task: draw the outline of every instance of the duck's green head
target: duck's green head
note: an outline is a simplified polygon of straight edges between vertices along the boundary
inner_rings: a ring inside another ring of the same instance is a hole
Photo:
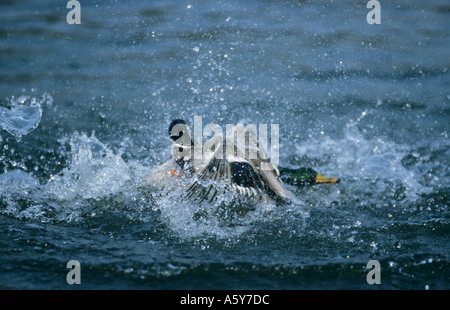
[[[283,168],[279,168],[281,180],[286,183],[291,185],[300,186],[312,185],[321,184],[335,184],[340,182],[340,179],[335,177],[329,177],[325,176],[310,168],[301,168],[297,169]]]

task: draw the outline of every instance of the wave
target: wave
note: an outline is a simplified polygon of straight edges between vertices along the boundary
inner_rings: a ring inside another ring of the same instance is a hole
[[[30,173],[16,168],[0,175],[0,213],[26,220],[70,223],[88,221],[104,212],[113,210],[121,213],[130,220],[147,223],[151,226],[158,226],[161,222],[177,236],[183,239],[214,237],[222,239],[237,238],[262,223],[282,221],[288,219],[296,224],[299,231],[310,214],[309,209],[317,207],[324,208],[336,206],[383,208],[406,207],[433,189],[421,183],[416,166],[408,167],[403,162],[414,151],[410,145],[400,145],[377,137],[372,139],[364,138],[358,130],[358,125],[368,112],[364,111],[355,121],[349,121],[344,127],[341,139],[322,135],[318,138],[305,141],[296,146],[292,154],[287,154],[286,162],[293,166],[298,165],[300,161],[290,160],[291,156],[313,163],[319,172],[340,177],[342,181],[339,185],[298,188],[291,188],[298,197],[290,204],[282,207],[271,204],[261,204],[251,208],[232,203],[233,197],[226,196],[219,202],[201,206],[179,198],[185,186],[178,184],[158,190],[151,187],[147,180],[153,168],[136,159],[125,160],[120,149],[113,150],[93,135],[76,132],[59,140],[60,144],[69,144],[69,149],[65,155],[68,165],[44,183]]]

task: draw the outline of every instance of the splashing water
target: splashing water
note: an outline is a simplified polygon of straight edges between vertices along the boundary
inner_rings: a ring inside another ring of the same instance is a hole
[[[296,147],[296,157],[306,157],[318,163],[320,171],[324,173],[338,174],[345,186],[342,190],[350,193],[349,197],[371,197],[376,199],[362,199],[367,202],[372,201],[382,203],[389,199],[393,201],[405,200],[411,202],[416,201],[419,195],[429,193],[431,189],[419,183],[414,172],[409,170],[402,164],[402,160],[411,150],[411,146],[398,144],[378,138],[368,139],[363,136],[358,129],[358,125],[364,117],[369,113],[365,110],[356,121],[351,120],[343,127],[343,139],[335,139],[325,136],[321,136],[313,141],[306,141]],[[328,199],[335,199],[332,192]],[[340,194],[341,190],[336,190],[336,194]]]
[[[236,197],[231,193],[227,193],[216,202],[200,206],[188,200],[180,200],[186,187],[182,179],[171,180],[163,189],[155,190],[145,181],[152,169],[134,161],[124,161],[120,151],[114,152],[93,135],[75,133],[70,137],[62,139],[58,142],[70,145],[70,150],[66,156],[70,159],[67,167],[43,184],[30,174],[19,170],[12,170],[0,175],[1,198],[7,207],[5,213],[19,218],[32,219],[44,222],[77,222],[82,221],[94,214],[113,208],[119,208],[131,220],[147,222],[153,220],[144,214],[148,211],[158,211],[160,218],[179,238],[186,239],[212,237],[223,239],[236,238],[251,229],[254,224],[281,219],[286,210],[269,203],[261,203],[251,208],[233,203]],[[307,213],[298,208],[295,213],[301,218],[307,217]]]
[[[60,143],[68,143],[71,151],[67,155],[70,159],[69,165],[60,172],[52,177],[47,183],[41,185],[37,179],[30,174],[19,170],[12,170],[0,175],[0,197],[7,206],[6,213],[22,218],[25,214],[32,215],[34,219],[45,221],[80,221],[85,214],[89,214],[93,207],[91,203],[114,196],[118,197],[122,193],[133,190],[134,180],[139,178],[133,169],[133,163],[126,163],[121,157],[121,153],[115,153],[93,136],[89,137],[85,134],[74,133],[70,138],[61,139]],[[37,205],[41,212],[36,212]],[[138,170],[144,171],[143,167]],[[105,210],[109,207],[105,205]]]
[[[10,171],[0,176],[0,187],[2,191],[4,203],[8,206],[5,213],[21,218],[34,218],[45,222],[52,221],[81,221],[89,214],[119,206],[130,219],[147,222],[154,219],[142,215],[149,210],[156,211],[160,214],[160,220],[177,235],[183,239],[202,238],[206,236],[222,239],[233,239],[246,233],[258,224],[282,220],[288,217],[301,226],[303,221],[310,216],[308,210],[310,206],[328,207],[337,202],[341,204],[354,204],[356,200],[360,206],[378,207],[371,203],[389,203],[394,204],[400,201],[415,201],[420,193],[425,193],[429,190],[418,182],[413,172],[406,169],[402,164],[402,159],[409,151],[408,147],[385,141],[380,138],[369,140],[364,138],[356,127],[367,112],[363,112],[362,117],[345,125],[342,138],[336,139],[324,136],[298,145],[295,151],[295,156],[304,157],[319,163],[320,172],[336,174],[342,179],[342,183],[336,186],[293,189],[297,196],[289,205],[280,207],[269,203],[261,203],[251,208],[246,208],[234,203],[234,195],[224,195],[221,200],[201,206],[188,200],[180,200],[187,185],[182,179],[172,180],[162,189],[154,189],[144,181],[151,173],[151,168],[144,166],[138,161],[124,160],[120,151],[114,151],[100,141],[93,135],[75,133],[58,141],[71,147],[66,157],[70,159],[67,167],[42,186],[32,175],[22,171]],[[18,194],[22,200],[16,198]]]
[[[20,217],[24,216],[25,210],[34,216],[45,214],[45,206],[50,204],[53,211],[57,211],[59,220],[80,220],[80,214],[89,212],[89,201],[100,201],[106,197],[118,197],[123,194],[130,201],[142,198],[142,193],[137,192],[138,188],[147,190],[141,181],[151,172],[149,168],[133,161],[126,162],[122,157],[120,151],[115,153],[101,142],[93,135],[75,133],[69,138],[63,139],[59,142],[70,144],[69,165],[43,185],[26,172],[13,171],[3,174],[0,183],[3,192],[17,192],[26,193],[34,203],[26,209],[20,208],[9,198],[10,205],[9,212]],[[309,217],[304,207],[311,204],[327,206],[334,201],[345,201],[346,197],[370,195],[380,202],[390,199],[394,201],[405,199],[414,201],[418,194],[426,192],[427,188],[418,183],[413,173],[402,166],[401,160],[408,149],[403,146],[377,139],[368,141],[359,132],[357,126],[359,121],[346,124],[343,139],[334,139],[327,137],[317,140],[305,142],[297,146],[296,155],[319,161],[321,172],[336,172],[346,185],[329,187],[328,192],[324,194],[315,193],[316,189],[306,188],[287,208],[301,218]],[[233,197],[224,196],[222,201],[201,207],[188,201],[179,200],[186,185],[169,184],[166,188],[152,194],[152,201],[146,200],[144,208],[158,210],[169,227],[183,237],[188,238],[210,235],[223,238],[240,235],[252,227],[254,223],[281,218],[286,210],[271,204],[259,204],[254,208],[243,212],[238,207],[229,208]],[[362,200],[361,204],[368,203],[373,200]],[[352,195],[343,195],[347,191]]]
[[[51,105],[54,99],[48,94],[44,94],[41,99],[36,99],[38,98],[23,95],[16,99],[13,95],[7,102],[6,107],[0,106],[0,127],[15,137],[17,141],[21,141],[22,136],[29,134],[32,131],[37,128],[41,120],[42,114],[42,105],[45,104]]]
[[[71,201],[78,198],[87,199],[94,199],[105,196],[115,194],[126,188],[126,184],[132,180],[133,176],[130,168],[121,157],[121,154],[116,154],[102,143],[94,136],[89,137],[85,134],[75,133],[68,141],[71,149],[70,154],[71,160],[69,166],[51,179],[47,186],[47,192],[53,194],[57,199]],[[60,141],[64,143],[65,139]]]
[[[249,205],[245,203],[237,202],[239,199],[234,192],[224,192],[218,196],[217,200],[210,203],[205,202],[200,204],[189,200],[180,199],[180,197],[185,197],[184,192],[186,187],[191,184],[188,180],[182,181],[177,180],[158,193],[155,197],[156,203],[163,219],[167,224],[180,238],[189,240],[203,238],[212,237],[223,240],[227,239],[232,240],[241,236],[253,228],[256,224],[279,219],[285,216],[285,208],[269,202],[262,202],[255,205]],[[297,216],[303,218],[307,216],[307,213],[297,207],[296,212]],[[214,186],[220,191],[221,186],[225,187],[225,184],[220,184],[214,181]]]

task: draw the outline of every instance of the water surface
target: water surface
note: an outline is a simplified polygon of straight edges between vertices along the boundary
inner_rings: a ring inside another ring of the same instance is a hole
[[[81,1],[81,25],[67,25],[65,1],[8,1],[0,5],[0,227],[0,287],[7,289],[74,289],[66,281],[66,263],[73,259],[80,261],[84,289],[449,289],[449,188],[450,7],[447,1],[407,1],[397,4],[381,1],[381,25],[368,25],[366,3],[347,1]],[[170,141],[166,133],[171,119],[183,118],[192,123],[195,116],[202,116],[204,124],[264,123],[280,125],[280,166],[292,167],[309,166],[325,174],[341,177],[340,185],[291,189],[298,199],[286,206],[264,205],[243,214],[209,208],[205,218],[192,217],[197,205],[174,203],[176,193],[146,191],[141,182],[153,167],[170,158]],[[368,260],[378,260],[381,265],[381,285],[369,285],[366,280]]]

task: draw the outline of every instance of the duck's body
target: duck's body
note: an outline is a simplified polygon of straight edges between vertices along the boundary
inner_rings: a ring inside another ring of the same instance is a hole
[[[172,135],[172,128],[176,125],[186,125],[184,121],[174,120],[168,130],[174,142],[173,147],[173,154],[184,154],[180,156],[176,156],[159,166],[152,175],[152,183],[157,186],[163,186],[167,183],[167,179],[180,178],[188,179],[185,193],[187,198],[197,202],[220,200],[223,195],[238,197],[250,203],[267,202],[283,203],[287,201],[294,195],[284,186],[283,181],[293,185],[307,185],[319,183],[337,183],[340,179],[332,178],[326,178],[311,169],[304,169],[305,173],[301,174],[299,170],[282,168],[284,175],[280,177],[280,171],[266,159],[267,157],[263,150],[258,148],[258,156],[249,156],[249,145],[258,147],[257,141],[250,141],[244,145],[238,145],[234,140],[226,139],[220,135],[216,135],[211,141],[209,149],[204,150],[200,159],[194,159],[193,152],[193,142],[185,129],[179,131],[176,135]],[[249,135],[248,139],[254,139],[255,135]]]

